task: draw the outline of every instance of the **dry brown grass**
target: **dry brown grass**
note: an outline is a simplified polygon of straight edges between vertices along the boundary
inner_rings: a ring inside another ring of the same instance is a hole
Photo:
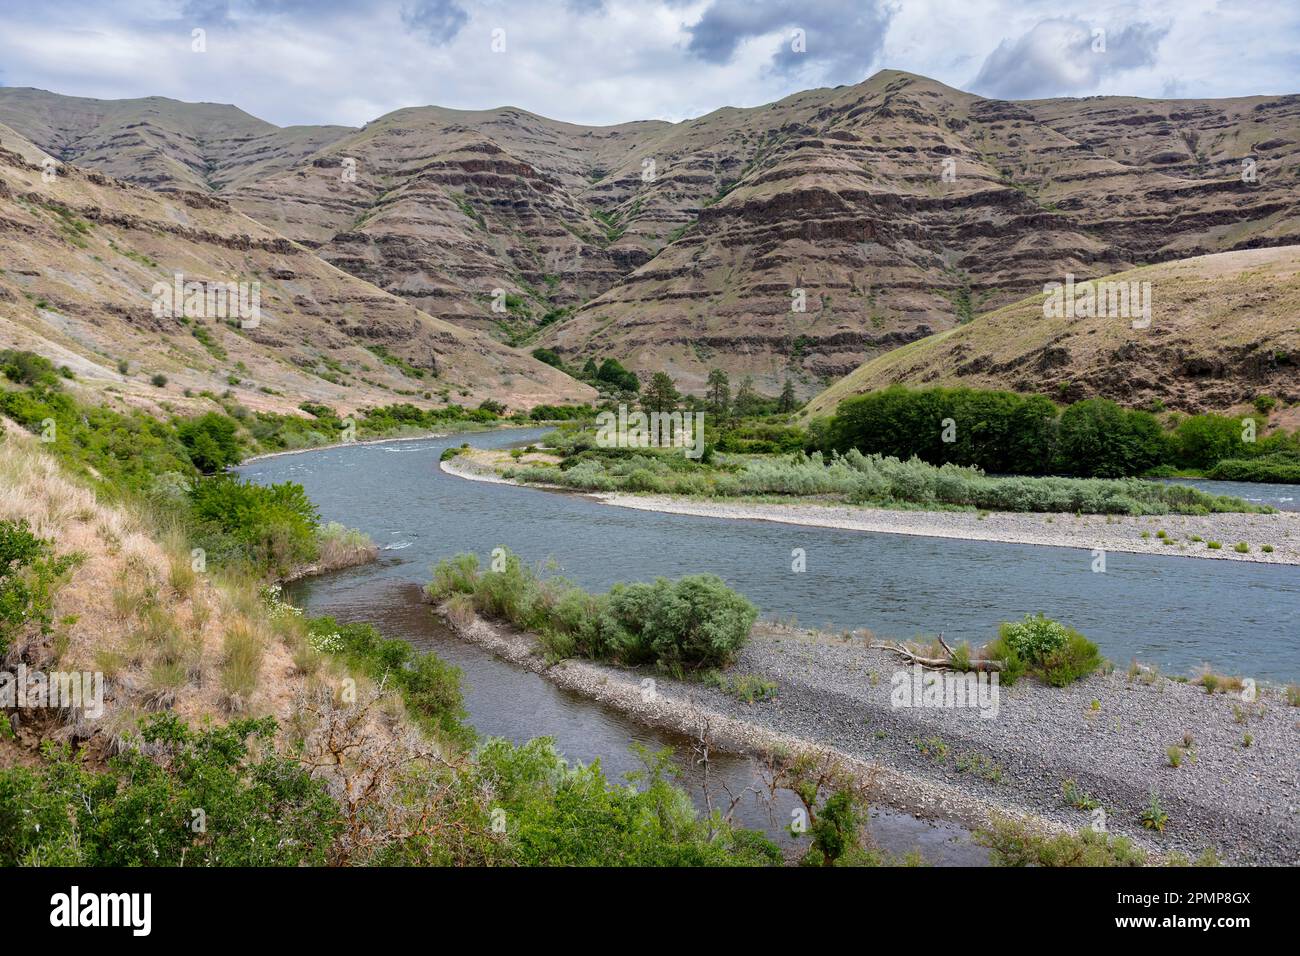
[[[804,419],[830,414],[846,398],[899,383],[915,387],[963,385],[978,388],[1009,388],[1061,397],[1060,386],[1071,388],[1069,401],[1098,393],[1089,384],[1124,381],[1128,391],[1106,395],[1130,406],[1145,407],[1158,398],[1170,409],[1226,411],[1249,402],[1257,395],[1292,392],[1294,367],[1264,361],[1256,373],[1251,365],[1279,352],[1294,356],[1300,348],[1295,316],[1300,308],[1300,245],[1237,251],[1172,261],[1123,273],[1123,281],[1150,281],[1153,301],[1151,327],[1136,330],[1123,318],[1044,318],[1040,294],[980,316],[968,324],[912,342],[869,361],[808,402],[800,415]],[[1212,383],[1182,367],[1194,359],[1217,368]],[[1274,415],[1274,424],[1285,421],[1285,415]]]
[[[224,636],[220,661],[220,683],[226,708],[232,713],[246,711],[259,683],[266,646],[266,639],[251,621],[237,619],[227,626]]]
[[[451,624],[456,628],[467,628],[477,617],[473,596],[462,593],[457,593],[449,596],[443,606],[444,611]]]
[[[40,733],[85,742],[91,766],[121,751],[148,711],[167,708],[191,724],[210,719],[220,723],[233,713],[275,716],[281,725],[281,745],[303,745],[309,767],[342,801],[359,827],[348,842],[347,855],[364,858],[370,840],[360,821],[397,791],[413,763],[445,760],[440,748],[414,729],[399,693],[385,689],[311,647],[302,618],[292,613],[271,614],[261,596],[261,582],[251,577],[196,572],[190,580],[186,542],[165,534],[166,546],[151,538],[141,517],[98,500],[92,491],[66,478],[57,463],[33,441],[10,427],[0,444],[0,518],[25,518],[62,553],[79,550],[85,558],[55,596],[55,619],[77,615],[57,637],[62,667],[100,671],[105,675],[105,708],[100,719],[72,716]],[[52,658],[56,635],[14,649],[32,666],[46,666]],[[32,741],[0,747],[0,766],[35,760]],[[410,815],[398,807],[390,823],[416,831],[431,818],[412,803]]]
[[[316,567],[321,571],[337,570],[373,561],[377,553],[377,547],[368,535],[357,530],[348,528],[337,522],[331,522],[321,528],[318,534],[319,554]]]
[[[72,615],[72,622],[39,641],[16,642],[10,653],[39,668],[58,660],[61,667],[105,673],[105,716],[67,728],[78,736],[104,734],[112,741],[130,730],[135,715],[162,705],[189,721],[228,714],[227,670],[244,711],[286,718],[301,687],[288,645],[259,636],[259,654],[238,643],[228,656],[226,636],[232,627],[266,628],[256,581],[192,571],[187,544],[173,534],[160,535],[166,546],[153,539],[145,519],[120,506],[100,502],[92,490],[70,479],[32,437],[7,421],[0,445],[0,519],[26,519],[36,533],[51,540],[58,554],[77,552],[84,557],[55,597],[54,616],[59,622]]]

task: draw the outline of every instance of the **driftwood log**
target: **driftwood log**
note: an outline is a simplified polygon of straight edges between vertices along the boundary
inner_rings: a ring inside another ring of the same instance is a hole
[[[935,669],[955,669],[954,661],[955,653],[939,634],[938,642],[947,654],[946,658],[923,656],[905,646],[894,643],[875,643],[870,646],[898,654],[910,663],[914,663]],[[967,669],[976,672],[992,672],[1004,670],[1003,661],[971,658]]]

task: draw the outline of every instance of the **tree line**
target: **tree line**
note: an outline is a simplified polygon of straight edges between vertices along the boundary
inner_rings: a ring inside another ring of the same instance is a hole
[[[1107,399],[1088,399],[1060,408],[1046,396],[964,388],[912,389],[896,386],[843,401],[829,419],[818,419],[810,425],[809,445],[821,450],[845,452],[850,449],[907,459],[914,456],[933,464],[973,465],[994,474],[1044,475],[1051,474],[1113,478],[1174,471],[1211,469],[1223,459],[1300,459],[1300,438],[1281,429],[1265,437],[1267,419],[1262,413],[1241,417],[1207,414],[1171,417],[1169,429],[1152,412],[1126,409]]]

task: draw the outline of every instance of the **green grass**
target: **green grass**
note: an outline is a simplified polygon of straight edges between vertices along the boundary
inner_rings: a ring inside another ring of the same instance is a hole
[[[560,466],[528,466],[507,471],[507,477],[592,491],[617,491],[713,497],[787,497],[795,499],[829,498],[854,504],[890,507],[959,508],[999,511],[1147,515],[1266,511],[1237,499],[1206,494],[1190,487],[1129,479],[991,477],[977,468],[952,465],[934,466],[920,461],[863,455],[852,449],[846,455],[728,455],[708,453],[697,462],[672,449],[602,449],[572,433],[555,441],[566,458]]]

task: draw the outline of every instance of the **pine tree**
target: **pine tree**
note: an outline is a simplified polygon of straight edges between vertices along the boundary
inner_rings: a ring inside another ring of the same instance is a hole
[[[752,413],[758,400],[754,387],[752,376],[745,376],[736,395],[734,406],[735,414],[740,417],[744,417]]]
[[[784,414],[787,414],[794,411],[797,403],[794,387],[792,380],[787,377],[785,381],[783,389],[778,402],[778,411]]]
[[[724,370],[715,368],[709,372],[706,388],[706,399],[709,410],[716,416],[720,418],[726,417],[730,409],[730,395],[729,378]]]
[[[665,413],[675,411],[681,397],[671,377],[666,372],[658,372],[653,375],[649,384],[643,394],[642,401],[645,411]]]

